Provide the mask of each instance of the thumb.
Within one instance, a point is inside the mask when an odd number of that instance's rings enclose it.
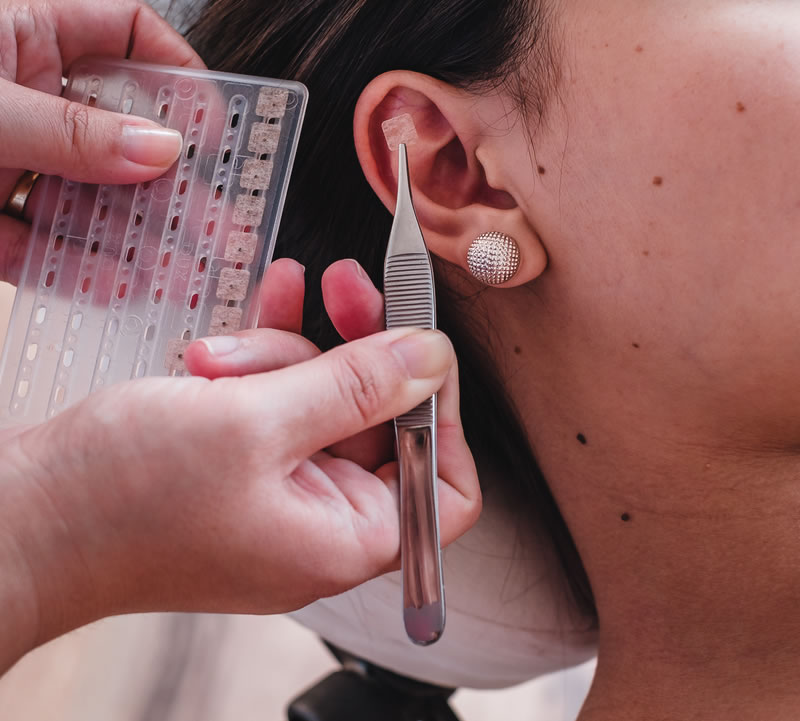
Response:
[[[180,132],[164,128],[146,119],[101,110],[5,81],[0,81],[0,168],[25,168],[47,174],[60,175],[72,180],[93,183],[132,183],[145,181],[161,174],[177,159],[182,147]]]
[[[292,467],[324,448],[408,411],[438,391],[455,360],[453,349],[447,337],[437,331],[403,328],[383,332],[339,346],[313,359],[270,373],[250,377],[254,384],[247,389],[252,398],[257,398],[265,416],[262,427],[269,427],[283,459]]]

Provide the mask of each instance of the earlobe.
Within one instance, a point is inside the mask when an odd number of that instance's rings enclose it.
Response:
[[[519,251],[519,267],[515,273],[491,276],[506,286],[520,285],[540,275],[547,265],[546,253],[539,237],[514,196],[503,184],[502,158],[496,156],[498,136],[487,134],[487,119],[498,102],[497,96],[473,94],[424,75],[408,71],[392,71],[376,78],[365,88],[356,107],[354,119],[355,145],[362,168],[371,187],[390,212],[394,211],[397,182],[397,154],[389,148],[383,127],[385,122],[406,114],[413,120],[417,138],[408,148],[410,176],[415,207],[430,252],[469,271],[468,254],[479,236],[495,232],[513,238]]]

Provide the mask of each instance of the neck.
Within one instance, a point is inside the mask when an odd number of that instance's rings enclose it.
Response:
[[[592,690],[579,717],[579,721],[704,721],[710,720],[749,721],[756,719],[769,719],[773,721],[796,721],[800,694],[796,690],[798,677],[787,673],[755,678],[741,674],[711,677],[707,674],[695,674],[696,669],[688,668],[682,673],[677,673],[673,665],[654,664],[639,654],[636,665],[607,668],[601,660]],[[648,668],[641,670],[642,664],[647,664]]]
[[[796,719],[800,701],[800,461],[795,448],[755,437],[751,428],[736,437],[736,423],[714,423],[707,404],[686,389],[668,387],[602,348],[568,348],[558,328],[548,334],[546,313],[536,319],[538,331],[513,323],[514,314],[494,315],[495,331],[510,351],[498,359],[549,484],[575,540],[593,585],[600,621],[598,675],[580,721],[676,721],[702,719]]]
[[[595,591],[601,629],[598,678],[582,721],[612,719],[649,719],[795,719],[800,702],[800,565],[798,561],[800,505],[795,479],[800,478],[796,460],[791,471],[776,460],[743,458],[737,463],[705,451],[701,459],[686,452],[681,462],[668,465],[654,455],[612,468],[601,461],[575,465],[572,478],[552,472],[556,494],[572,528]],[[621,452],[616,458],[632,457]]]

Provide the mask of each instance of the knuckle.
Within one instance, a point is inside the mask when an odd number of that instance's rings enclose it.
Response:
[[[90,153],[90,111],[86,106],[76,102],[68,102],[64,105],[62,121],[63,135],[68,155],[79,168],[87,167]]]
[[[339,394],[357,414],[360,421],[367,424],[371,423],[380,410],[383,403],[380,384],[375,367],[368,363],[358,362],[344,354],[339,362],[335,376],[337,381]]]

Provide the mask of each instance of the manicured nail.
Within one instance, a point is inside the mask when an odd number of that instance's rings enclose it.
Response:
[[[447,371],[452,359],[452,349],[449,341],[442,333],[428,330],[418,330],[391,344],[391,349],[402,359],[411,377],[416,378],[431,378],[441,375]]]
[[[238,337],[232,336],[212,336],[201,340],[211,355],[217,357],[228,355],[234,353],[241,345]]]
[[[124,125],[122,132],[122,153],[125,158],[140,165],[160,167],[167,167],[172,164],[181,153],[183,141],[180,132],[171,129]]]

